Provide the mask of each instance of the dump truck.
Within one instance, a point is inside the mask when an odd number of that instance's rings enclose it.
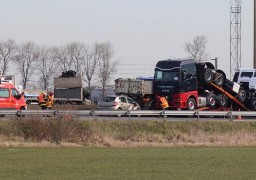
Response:
[[[80,76],[76,76],[76,72],[71,70],[66,72],[62,72],[62,75],[54,78],[54,104],[59,105],[65,105],[63,104],[72,105],[85,105],[83,104],[89,105],[91,104],[89,99],[90,95],[86,90],[86,89],[82,87],[82,77]],[[42,90],[36,89],[38,90],[25,90],[25,96],[27,104],[38,104],[38,95],[42,92],[48,93],[47,92],[47,90]]]
[[[90,95],[89,94],[82,86],[82,77],[80,76],[76,76],[76,73],[73,71],[66,71],[68,72],[63,72],[61,76],[59,77],[54,78],[54,104],[60,104],[79,105],[83,105],[90,101],[88,99]]]
[[[169,59],[167,60],[162,60],[157,62],[155,69],[154,78],[150,81],[143,79],[119,79],[115,80],[115,90],[117,94],[124,94],[131,97],[140,104],[143,109],[161,109],[161,104],[157,100],[157,96],[162,96],[167,99],[170,109],[183,109],[192,110],[197,109],[220,110],[234,109],[235,110],[241,109],[242,110],[247,110],[252,109],[247,106],[246,101],[246,90],[238,83],[229,80],[223,71],[215,68],[213,64],[209,62],[196,62],[192,59],[178,60],[173,60]],[[148,82],[149,86],[146,85]]]
[[[142,109],[148,109],[150,105],[149,103],[152,101],[153,97],[153,80],[155,80],[151,77],[141,77],[136,79],[126,78],[124,79],[120,78],[115,80],[115,93],[118,95],[126,95],[130,97],[139,104]]]

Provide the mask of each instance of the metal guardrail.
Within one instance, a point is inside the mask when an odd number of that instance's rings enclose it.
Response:
[[[199,121],[200,117],[222,117],[226,119],[234,120],[237,116],[246,117],[256,117],[256,112],[250,111],[188,111],[166,110],[168,111],[162,110],[147,110],[125,111],[114,111],[92,110],[75,110],[71,111],[67,110],[23,110],[19,111],[13,110],[0,110],[0,116],[3,115],[16,115],[20,117],[32,115],[52,115],[50,116],[59,115],[66,115],[87,116],[92,116],[96,117],[97,116],[129,116],[127,117],[136,116],[156,116],[165,117],[163,118],[169,117],[184,116],[197,118]]]

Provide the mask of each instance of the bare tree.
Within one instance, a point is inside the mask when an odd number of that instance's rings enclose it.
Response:
[[[85,45],[80,43],[74,42],[72,43],[70,43],[66,45],[67,53],[69,59],[68,62],[72,63],[72,65],[74,66],[74,70],[78,73],[76,74],[81,74],[81,67],[83,60],[84,62],[85,54]]]
[[[55,50],[56,49],[52,48],[41,47],[39,51],[39,54],[38,61],[36,61],[37,68],[39,72],[39,76],[41,81],[39,82],[42,83],[42,88],[46,90],[49,86],[51,81],[53,81],[53,76],[56,72],[56,63],[54,54]]]
[[[102,96],[104,96],[106,87],[107,84],[110,79],[111,75],[114,71],[117,63],[116,61],[112,61],[112,59],[114,52],[112,45],[111,46],[110,42],[105,42],[107,43],[102,43],[98,44],[99,61],[98,66],[98,76],[101,82],[102,86]]]
[[[192,43],[188,42],[185,43],[185,51],[189,53],[191,57],[192,58],[197,61],[200,62],[206,59],[208,55],[206,52],[206,50],[207,38],[204,36],[196,36],[193,40],[193,42]]]
[[[16,52],[17,46],[14,40],[10,39],[6,40],[8,41],[2,41],[0,44],[0,61],[2,65],[1,66],[2,74],[5,75],[8,69],[8,66],[9,62],[13,60]]]
[[[99,48],[99,44],[97,43],[95,43],[92,48],[87,47],[83,50],[85,50],[85,57],[83,63],[84,77],[85,75],[84,81],[88,84],[88,88],[90,95],[91,93],[91,85],[92,79],[96,71],[96,68],[100,58]]]
[[[19,47],[17,51],[17,54],[14,59],[16,64],[17,64],[18,70],[22,76],[22,78],[23,88],[25,89],[27,85],[28,80],[29,81],[33,74],[36,68],[35,67],[35,62],[38,60],[39,56],[39,52],[37,47],[34,43],[30,42],[24,44],[21,44]]]
[[[61,46],[59,47],[55,47],[55,51],[54,49],[56,59],[57,59],[59,66],[58,66],[60,71],[66,71],[70,70],[70,69],[72,65],[72,61],[68,56],[68,51],[66,46]]]

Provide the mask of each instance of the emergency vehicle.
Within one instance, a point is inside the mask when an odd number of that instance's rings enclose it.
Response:
[[[0,110],[26,110],[27,108],[27,106],[26,101],[23,95],[19,93],[15,86],[11,83],[7,81],[3,80],[5,79],[0,78]]]

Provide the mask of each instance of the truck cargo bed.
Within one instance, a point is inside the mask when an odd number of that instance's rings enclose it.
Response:
[[[65,89],[54,89],[54,99],[60,98],[63,99],[67,98],[72,99],[76,99],[81,100],[83,99],[82,92],[82,88],[69,88]]]
[[[145,96],[143,95],[149,94],[153,94],[153,81],[151,80],[147,80],[131,79],[127,78],[129,79],[119,79],[115,80],[115,93],[118,94],[136,95]]]
[[[57,77],[59,78],[54,78],[54,88],[58,89],[65,88],[75,88],[82,87],[82,78],[80,77]]]

